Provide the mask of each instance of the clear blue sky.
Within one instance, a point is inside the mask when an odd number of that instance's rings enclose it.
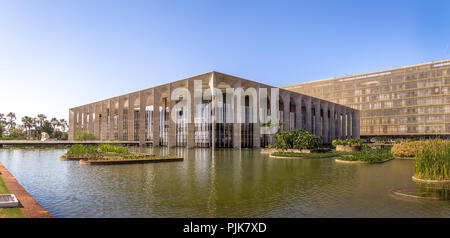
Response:
[[[14,111],[21,117],[26,114],[32,116],[43,113],[50,117],[68,118],[68,108],[214,70],[277,86],[384,69],[450,58],[450,1],[229,1],[93,1],[1,0],[0,8],[0,112]]]

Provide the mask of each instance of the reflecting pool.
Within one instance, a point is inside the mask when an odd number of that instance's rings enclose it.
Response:
[[[147,147],[133,147],[132,150],[160,154],[174,153],[185,156],[184,162],[119,165],[81,165],[76,161],[60,161],[59,156],[65,153],[66,149],[34,149],[0,148],[0,161],[38,202],[56,217],[450,217],[450,201],[441,201],[406,200],[389,195],[391,189],[411,187],[415,186],[411,179],[414,167],[414,160],[395,160],[381,164],[338,164],[332,159],[276,159],[252,149],[234,150],[186,149],[154,149]]]

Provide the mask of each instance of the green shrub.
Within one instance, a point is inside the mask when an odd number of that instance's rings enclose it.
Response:
[[[337,145],[350,146],[362,146],[364,144],[364,140],[360,139],[354,139],[344,140],[336,139],[332,141],[332,145],[336,147]]]
[[[72,156],[81,156],[89,154],[94,154],[98,153],[98,149],[97,146],[91,145],[74,145],[67,151],[67,155]]]
[[[115,146],[108,144],[102,144],[98,146],[99,153],[100,152],[105,152],[122,153],[128,153],[128,149],[124,147],[120,146]]]
[[[354,161],[364,161],[377,162],[386,160],[394,158],[393,157],[393,156],[389,149],[384,148],[382,149],[372,149],[368,148],[363,150],[351,153],[351,156],[345,156],[340,158],[341,160]]]
[[[275,140],[274,147],[278,149],[312,149],[319,148],[321,142],[319,138],[305,130],[301,129],[297,129],[288,132],[283,130],[279,130],[275,135]]]
[[[425,142],[423,141],[402,141],[398,143],[395,143],[391,149],[391,151],[395,156],[402,157],[413,157],[418,154]]]
[[[388,142],[389,140],[389,138],[385,137],[377,137],[373,138],[373,141],[378,142]]]
[[[450,179],[450,141],[447,141],[439,139],[435,139],[433,140],[428,140],[423,144],[422,148],[418,153],[415,158],[415,176],[419,178],[425,179],[438,180],[446,180]]]
[[[92,134],[85,131],[79,130],[80,131],[76,131],[74,138],[74,140],[79,141],[89,141],[96,140],[96,137]]]

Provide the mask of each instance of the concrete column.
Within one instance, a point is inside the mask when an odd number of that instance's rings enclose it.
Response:
[[[142,91],[140,91],[139,94],[139,103],[140,101],[139,108],[139,128],[138,132],[139,138],[139,144],[141,145],[145,145],[145,122],[146,104],[146,94]]]
[[[336,137],[336,128],[335,111],[335,104],[330,103],[332,104],[328,105],[330,106],[330,136],[329,141],[332,142]]]
[[[93,115],[93,106],[92,104],[88,106],[88,131],[90,134],[94,134],[94,130]]]
[[[186,82],[186,86],[190,94],[190,101],[188,107],[188,115],[186,115],[190,118],[190,122],[187,125],[187,148],[194,148],[195,146],[195,123],[194,119],[195,111],[195,101],[194,94],[195,96],[194,89],[194,80],[187,80]]]
[[[354,110],[352,114],[352,134],[353,138],[358,139],[360,138],[360,111],[358,110]]]
[[[124,97],[119,97],[118,104],[118,139],[119,141],[123,141],[123,119],[124,115],[123,111]]]
[[[88,107],[86,106],[84,106],[82,110],[83,115],[82,126],[83,131],[88,132],[87,129],[87,119]]]
[[[172,108],[174,107],[175,101],[173,100],[171,100],[171,95],[173,88],[172,89],[172,84],[169,84],[168,89],[168,94],[167,101],[169,109],[168,123],[169,125],[167,138],[168,138],[167,144],[169,148],[172,148],[176,146],[176,124],[174,120],[172,120]]]
[[[102,127],[101,134],[101,140],[106,140],[107,130],[106,131],[107,125],[107,101],[103,101],[105,102],[102,102],[102,110],[101,127]]]
[[[348,108],[347,111],[347,126],[346,124],[347,130],[347,137],[345,138],[350,139],[352,138],[352,134],[351,129],[352,129],[351,120],[351,114],[352,114],[350,110]]]
[[[342,108],[341,111],[342,115],[341,126],[341,139],[346,139],[346,130],[347,132],[346,125],[346,109]]]
[[[153,98],[153,104],[152,133],[153,147],[155,147],[159,146],[160,142],[160,112],[159,110],[161,102],[161,97],[159,89],[155,88],[154,87],[152,96]]]
[[[241,127],[240,120],[238,120],[238,110],[241,110],[240,105],[238,105],[238,103],[237,96],[233,96],[233,100],[232,98],[233,104],[233,129],[233,148],[238,149],[242,148],[241,147]],[[241,86],[239,81],[233,85],[233,86],[235,90]]]
[[[215,88],[217,83],[216,74],[215,72],[212,72],[209,84],[209,86],[211,90],[211,110],[212,114],[211,121],[212,127],[211,125],[212,131],[211,148],[214,149],[215,149],[216,136],[215,123],[215,102],[216,98],[215,93],[214,87]],[[240,142],[239,143],[239,149],[240,147]],[[240,141],[240,137],[239,136],[239,141]],[[239,130],[239,134],[240,136],[240,132]]]
[[[340,106],[336,105],[335,107],[336,113],[336,139],[341,139],[342,135],[342,131],[341,114],[341,110]]]
[[[258,86],[255,88],[257,93],[255,94],[257,95],[256,102],[254,102],[252,103],[256,105],[256,118],[254,118],[255,123],[253,125],[253,148],[260,148],[261,142],[261,135],[259,117],[260,101],[259,90],[259,86]]]
[[[75,131],[75,113],[73,109],[70,109],[69,112],[69,123],[68,140],[71,141],[74,139]]]
[[[329,143],[329,127],[328,110],[328,103],[327,102],[323,103],[323,113],[323,142],[325,143]]]
[[[101,108],[97,102],[94,106],[95,119],[94,120],[94,134],[96,138],[96,140],[100,140],[101,137],[100,132],[99,115],[100,114],[101,114],[100,108]]]
[[[321,136],[321,109],[320,100],[316,99],[314,102],[315,110],[315,135],[319,137],[322,141],[324,139]]]
[[[115,103],[111,98],[109,101],[109,139],[110,141],[114,140],[114,121],[115,107]]]
[[[306,129],[311,133],[313,133],[312,120],[312,101],[311,97],[307,97],[306,102],[305,100],[306,112]]]
[[[128,141],[134,141],[134,114],[135,100],[136,96],[130,94],[128,100],[129,105],[128,106]]]
[[[302,129],[302,117],[303,119],[302,112],[302,95],[298,95],[295,99],[295,128],[298,129]]]
[[[284,131],[290,131],[290,93],[288,92],[284,92],[286,93],[282,94],[283,106],[283,119],[284,125],[283,127]]]

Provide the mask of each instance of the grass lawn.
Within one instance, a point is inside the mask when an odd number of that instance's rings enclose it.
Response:
[[[25,218],[25,217],[21,209],[17,207],[18,208],[0,208],[0,218]],[[6,186],[1,176],[0,177],[0,194],[10,194],[10,192]]]

